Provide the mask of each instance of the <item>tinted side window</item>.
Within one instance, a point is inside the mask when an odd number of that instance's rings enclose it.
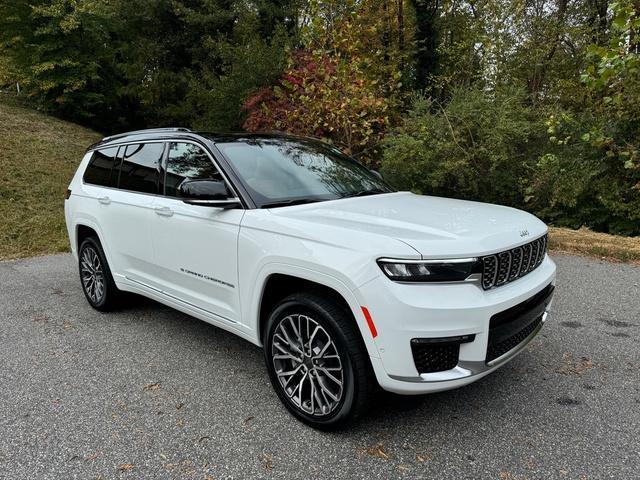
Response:
[[[150,143],[144,144],[128,145],[124,153],[120,173],[119,188],[122,189],[145,193],[157,193],[157,187],[159,175],[159,170],[162,158],[164,147],[164,143]]]
[[[209,157],[203,149],[197,145],[185,143],[170,143],[169,148],[165,181],[165,195],[176,197],[180,197],[179,187],[182,182],[186,180],[197,180],[208,179],[220,181],[224,179]]]
[[[86,169],[83,178],[84,182],[87,183],[103,186],[115,186],[117,179],[117,170],[114,170],[114,166],[118,149],[115,147],[95,151],[92,156]]]

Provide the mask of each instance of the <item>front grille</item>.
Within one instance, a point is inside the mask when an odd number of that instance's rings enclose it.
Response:
[[[507,339],[493,345],[489,345],[487,351],[486,362],[490,362],[508,352],[517,346],[529,336],[538,326],[542,321],[542,315],[541,315],[533,321],[533,322],[517,333]]]
[[[547,234],[529,243],[519,247],[492,255],[486,256],[481,258],[482,266],[482,285],[485,290],[500,286],[519,278],[527,274],[539,266],[542,262],[546,253],[547,245]]]
[[[429,344],[417,344],[412,342],[411,346],[414,361],[417,369],[420,374],[437,372],[449,370],[456,367],[458,363],[460,344],[431,345]]]

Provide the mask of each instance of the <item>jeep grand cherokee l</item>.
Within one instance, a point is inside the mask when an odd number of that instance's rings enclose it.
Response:
[[[100,311],[114,308],[122,291],[138,293],[234,333],[263,348],[267,369],[274,389],[288,410],[301,420],[317,428],[334,428],[362,413],[376,386],[402,394],[422,394],[460,387],[481,378],[513,358],[539,331],[545,322],[555,283],[555,265],[547,255],[547,227],[535,217],[514,208],[393,191],[379,176],[331,146],[317,140],[277,135],[216,135],[175,128],[138,131],[106,138],[88,149],[70,185],[65,204],[66,221],[73,253],[78,260],[81,284],[89,304]]]

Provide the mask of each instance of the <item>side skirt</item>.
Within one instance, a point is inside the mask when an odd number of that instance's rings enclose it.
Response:
[[[133,280],[121,275],[114,275],[114,279],[118,288],[125,291],[141,295],[156,301],[188,315],[235,334],[255,345],[260,346],[260,342],[254,332],[250,332],[241,324],[198,307],[182,300],[176,297],[137,281]]]

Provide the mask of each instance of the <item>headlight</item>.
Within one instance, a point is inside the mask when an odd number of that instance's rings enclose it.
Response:
[[[466,258],[464,259],[436,260],[411,260],[379,259],[377,263],[388,278],[394,281],[405,282],[449,282],[462,281],[468,278],[472,273],[481,273],[481,264],[477,258]]]

